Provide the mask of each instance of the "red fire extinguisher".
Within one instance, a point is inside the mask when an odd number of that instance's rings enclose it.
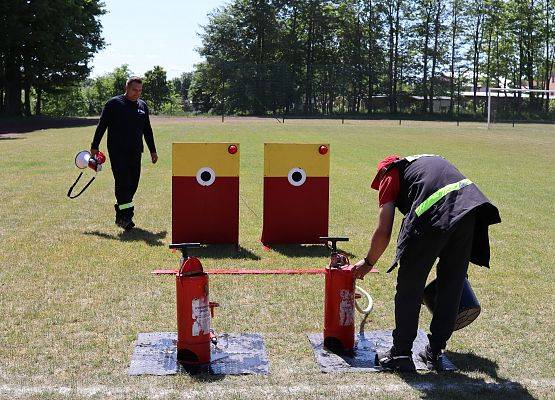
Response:
[[[325,271],[324,345],[328,349],[337,353],[352,353],[355,342],[355,327],[354,322],[355,300],[355,279],[352,265],[351,267],[347,256],[337,251],[336,243],[339,241],[348,241],[348,238],[342,237],[321,237],[319,239],[331,242],[332,246],[331,258],[330,263]]]
[[[170,249],[179,249],[183,253],[180,262],[180,267],[176,275],[176,293],[178,337],[177,346],[177,359],[185,366],[198,366],[210,363],[210,344],[214,338],[211,328],[211,318],[213,314],[213,309],[219,304],[209,302],[209,295],[208,276],[203,270],[201,262],[198,258],[188,256],[187,249],[200,246],[200,243],[182,243],[178,244],[170,244]]]

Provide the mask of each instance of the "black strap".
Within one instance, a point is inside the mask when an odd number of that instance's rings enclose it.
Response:
[[[95,176],[92,177],[90,181],[86,184],[80,192],[73,196],[71,195],[72,193],[72,191],[80,179],[83,174],[83,172],[80,172],[80,173],[76,180],[73,184],[69,189],[67,195],[70,199],[74,199],[81,195],[91,184],[95,179]]]

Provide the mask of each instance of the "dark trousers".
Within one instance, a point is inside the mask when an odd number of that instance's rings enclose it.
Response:
[[[475,216],[473,212],[465,216],[449,231],[443,234],[433,233],[412,241],[401,256],[397,280],[397,286],[395,300],[395,317],[396,325],[393,335],[394,347],[398,353],[407,353],[411,351],[413,342],[417,334],[419,315],[426,281],[432,267],[439,256],[439,261],[437,265],[437,295],[436,304],[431,322],[429,339],[432,350],[437,351],[444,348],[453,331],[471,253],[475,220]]]
[[[110,158],[111,166],[115,182],[115,196],[117,201],[117,205],[124,205],[132,202],[139,183],[141,168],[141,153],[118,153],[116,154],[110,153]],[[132,214],[133,212],[133,208],[131,208],[125,213]],[[118,211],[117,206],[116,208],[116,214]]]

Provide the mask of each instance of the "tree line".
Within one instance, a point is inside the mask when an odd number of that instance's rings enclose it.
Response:
[[[371,115],[406,113],[431,114],[437,111],[433,103],[440,97],[448,102],[446,113],[452,115],[460,102],[464,111],[476,115],[486,113],[486,103],[480,93],[492,87],[547,89],[554,77],[555,47],[553,0],[231,0],[229,4],[214,10],[200,33],[202,44],[198,51],[204,60],[191,72],[169,81],[162,67],[157,66],[146,73],[143,93],[154,113],[172,114],[192,111],[204,113],[326,115],[341,113]],[[17,115],[45,114],[58,115],[98,115],[108,97],[122,93],[125,80],[131,73],[126,64],[100,77],[90,78],[90,59],[105,46],[99,18],[105,11],[101,0],[3,0],[0,4],[0,114]],[[518,95],[514,99],[519,113],[553,115],[553,100],[546,94]],[[461,102],[458,94],[461,90],[473,93]]]
[[[42,102],[42,110],[44,115],[59,116],[75,116],[80,117],[100,115],[107,100],[113,97],[124,93],[126,80],[135,73],[130,70],[128,65],[124,64],[110,72],[93,78],[89,77],[75,85],[70,86],[55,92],[44,95]],[[145,73],[143,78],[143,91],[141,96],[148,104],[152,114],[177,115],[192,111],[188,92],[193,73],[184,73],[172,79],[168,79],[166,71],[160,66],[155,66]]]
[[[94,54],[106,47],[99,18],[105,13],[105,4],[99,0],[1,0],[0,5],[0,115],[20,116],[24,115],[87,116],[100,114],[105,103],[111,97],[123,93],[126,80],[133,73],[125,64],[104,75],[93,78],[89,76],[91,71],[90,62]],[[173,114],[189,110],[188,91],[192,73],[183,73],[180,77],[169,80],[162,66],[156,66],[144,74],[143,96],[149,103],[154,113]]]
[[[104,13],[102,1],[97,0],[1,0],[0,5],[0,114],[17,115],[32,115],[32,96],[34,99],[34,114],[42,114],[42,100],[45,93],[55,93],[86,78],[90,72],[88,62],[96,52],[104,47],[105,43],[101,35],[101,26],[98,18]]]
[[[398,113],[406,96],[416,96],[420,101],[411,105],[413,112],[434,113],[433,100],[439,96],[450,97],[448,113],[453,113],[460,84],[474,93],[467,106],[473,113],[484,112],[484,103],[477,94],[481,88],[504,87],[539,89],[547,88],[552,77],[555,45],[553,0],[234,0],[228,5],[214,11],[203,29],[200,53],[207,60],[196,67],[191,88],[191,96],[194,107],[203,111],[213,110],[232,113],[294,112],[301,114],[332,114],[339,111],[371,114],[377,112]],[[548,112],[549,96],[531,94],[526,106],[538,112]]]

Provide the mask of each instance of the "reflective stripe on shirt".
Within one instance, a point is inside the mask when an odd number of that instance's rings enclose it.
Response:
[[[441,188],[427,198],[416,208],[415,212],[417,216],[421,216],[425,212],[441,199],[449,193],[460,189],[473,183],[473,182],[468,179],[463,179],[463,180],[447,185]]]

